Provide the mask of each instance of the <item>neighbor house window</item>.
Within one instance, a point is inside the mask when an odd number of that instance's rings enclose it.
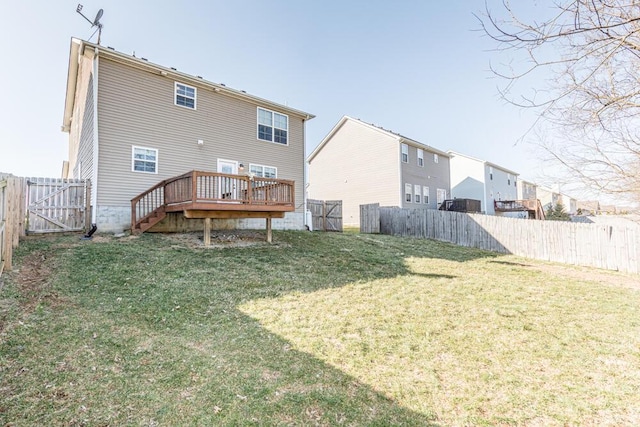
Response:
[[[132,171],[139,172],[153,173],[157,173],[158,151],[157,149],[132,146]]]
[[[493,180],[493,168],[491,167],[489,167],[490,180]]]
[[[258,127],[257,131],[258,133],[257,137],[261,140],[287,145],[288,143],[288,116],[258,107]]]
[[[401,154],[402,162],[404,163],[408,163],[409,159],[408,150],[408,145],[403,143],[402,145],[401,143]]]
[[[175,105],[177,105],[192,109],[196,109],[196,88],[175,82]]]
[[[424,153],[423,149],[418,149],[417,152],[417,158],[418,166],[423,167],[424,165]]]
[[[255,164],[250,164],[249,169],[250,172],[253,176],[267,178],[277,178],[277,168],[274,167]]]
[[[421,186],[419,185],[414,185],[414,199],[417,204],[421,203]]]
[[[510,185],[511,179],[511,175],[509,174],[507,174],[507,177],[508,185]]]
[[[429,202],[429,187],[425,187],[427,186],[423,187],[423,202],[426,204],[430,203]]]
[[[409,203],[411,202],[412,198],[412,185],[410,184],[405,184],[405,201]]]
[[[439,163],[439,155],[434,153],[434,163]]]
[[[446,198],[446,193],[447,193],[445,189],[437,189],[437,204],[439,205],[443,203]]]

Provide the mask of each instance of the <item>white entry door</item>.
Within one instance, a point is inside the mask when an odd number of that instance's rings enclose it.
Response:
[[[223,177],[218,177],[218,197],[224,199],[229,199],[230,202],[237,200],[237,181],[235,178]],[[238,162],[229,160],[219,159],[217,161],[217,173],[237,175],[238,171]]]

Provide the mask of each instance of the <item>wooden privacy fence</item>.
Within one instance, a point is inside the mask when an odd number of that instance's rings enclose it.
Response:
[[[0,177],[0,276],[4,270],[8,271],[12,269],[12,260],[13,248],[17,247],[20,237],[24,235],[25,201],[25,180],[21,178],[11,177]]]
[[[616,227],[605,225],[576,223],[557,221],[539,221],[475,214],[431,210],[378,207],[379,223],[379,232],[383,234],[433,239],[452,243],[462,246],[472,247],[535,259],[635,273],[640,273],[640,228]],[[368,216],[361,216],[361,230],[375,230],[375,215],[376,205],[365,205],[361,209],[368,209]]]
[[[337,200],[325,201],[312,199],[308,199],[307,204],[308,208],[311,212],[312,216],[312,231],[343,231],[342,214],[342,200]]]
[[[44,233],[78,231],[83,231],[90,222],[90,180],[47,178],[29,178],[26,181],[27,187],[28,233]]]

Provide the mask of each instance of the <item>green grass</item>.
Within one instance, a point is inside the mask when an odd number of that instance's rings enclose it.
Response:
[[[139,238],[81,241],[75,236],[27,238],[17,250],[15,264],[19,271],[4,274],[0,298],[0,425],[411,425],[640,425],[640,284],[635,276],[535,262],[431,241],[358,234],[275,232],[275,245],[214,249],[191,248],[170,236],[145,234]]]

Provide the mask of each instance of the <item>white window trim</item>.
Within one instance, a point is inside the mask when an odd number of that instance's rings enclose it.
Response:
[[[411,203],[411,202],[413,198],[413,190],[412,185],[408,183],[405,183],[405,190],[404,201],[407,203]],[[408,198],[406,197],[409,196]]]
[[[442,204],[447,198],[447,194],[446,189],[444,189],[438,188],[436,193],[437,199],[436,201],[438,205]],[[440,195],[442,195],[442,200],[438,200],[440,199]]]
[[[423,203],[421,201],[421,186],[416,184],[415,186],[414,184],[414,202],[417,204]]]
[[[190,110],[196,110],[197,108],[197,88],[183,83],[177,82],[174,82],[174,105],[183,108]],[[178,89],[178,85],[180,85],[194,90],[194,95],[193,99],[194,103],[194,107],[192,108],[187,106],[181,105],[177,103]],[[191,97],[187,97],[185,98],[189,98]]]
[[[249,173],[251,173],[251,170],[252,166],[255,167],[261,167],[263,170],[263,175],[264,173],[264,168],[270,168],[275,170],[275,174],[276,176],[272,179],[277,179],[278,174],[278,170],[277,167],[266,165],[251,163],[249,165]]]
[[[409,148],[407,144],[403,143],[401,143],[401,159],[402,163],[408,163],[409,161]],[[404,157],[406,153],[406,161]]]
[[[429,202],[429,187],[427,186],[423,186],[423,202],[424,204],[428,204]]]
[[[256,137],[258,141],[270,142],[279,146],[288,146],[290,139],[289,125],[290,119],[288,115],[276,111],[261,107],[257,107],[256,114]],[[267,111],[273,114],[278,114],[283,116],[287,118],[287,129],[284,130],[287,132],[287,140],[286,144],[281,143],[274,140],[275,136],[275,118],[276,117],[272,116],[272,139],[268,140],[260,138],[259,133],[259,125],[260,127],[259,118],[259,110]],[[281,129],[280,127],[276,129]]]
[[[439,163],[439,155],[436,153],[433,154],[434,163]]]
[[[159,163],[159,150],[154,148],[138,146],[132,146],[131,159],[131,171],[137,173],[154,174],[158,175]],[[155,151],[155,172],[139,171],[135,169],[135,149],[148,150]]]
[[[419,167],[424,167],[424,150],[419,148],[418,150],[417,148],[417,163]]]

